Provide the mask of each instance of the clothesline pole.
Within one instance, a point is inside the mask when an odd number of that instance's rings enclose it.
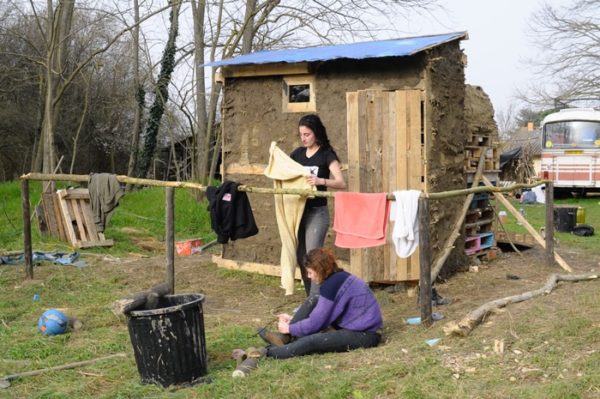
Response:
[[[545,226],[544,233],[545,231],[546,261],[548,266],[553,266],[555,262],[554,255],[554,190],[552,182],[546,182],[545,191]]]
[[[420,197],[418,207],[419,229],[419,265],[420,269],[419,290],[419,295],[421,315],[421,322],[426,328],[432,325],[432,293],[431,274],[430,237],[429,230],[430,218],[429,199],[424,197]]]
[[[174,268],[174,187],[167,187],[165,190],[165,221],[166,253],[166,282],[169,287],[171,295],[175,293]]]
[[[421,195],[428,198],[437,200],[467,195],[471,193],[492,192],[511,192],[521,188],[532,188],[549,182],[549,180],[539,180],[532,183],[526,184],[515,184],[506,187],[486,186],[473,187],[466,189],[453,190],[436,193],[422,193]],[[147,186],[183,188],[197,189],[195,190],[206,191],[207,186],[192,182],[163,181],[150,179],[134,178],[123,175],[117,175],[116,177],[119,182]],[[297,189],[281,189],[256,187],[240,185],[237,191],[268,194],[287,194],[320,197],[334,197],[335,192],[327,191],[317,191]],[[21,180],[59,181],[88,182],[90,175],[53,174],[32,173],[20,176]],[[387,200],[395,200],[393,193],[387,193]]]
[[[22,205],[23,219],[24,243],[25,272],[26,278],[33,279],[32,248],[31,226],[30,215],[29,183],[27,180],[22,180],[21,183]]]

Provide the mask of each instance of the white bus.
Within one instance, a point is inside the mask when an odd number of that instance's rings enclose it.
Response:
[[[583,196],[587,192],[600,191],[600,111],[590,108],[569,108],[547,115],[542,122],[542,155],[540,177],[554,181],[555,193],[559,195],[575,192]]]

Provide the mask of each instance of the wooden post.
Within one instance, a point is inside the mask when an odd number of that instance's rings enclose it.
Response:
[[[22,205],[23,217],[24,246],[25,269],[26,278],[33,279],[32,248],[31,228],[30,211],[29,186],[28,180],[21,180]]]
[[[426,328],[432,325],[432,296],[431,273],[430,239],[429,228],[430,221],[429,198],[420,197],[418,209],[419,225],[419,261],[420,267],[419,294],[421,313],[421,322]]]
[[[546,208],[545,221],[545,228],[546,260],[548,265],[550,266],[554,265],[554,206],[553,202],[554,198],[553,191],[553,182],[546,182],[545,187],[545,204]]]
[[[165,220],[166,252],[166,282],[170,289],[171,294],[175,294],[174,287],[174,187],[167,187],[166,190],[165,213]]]

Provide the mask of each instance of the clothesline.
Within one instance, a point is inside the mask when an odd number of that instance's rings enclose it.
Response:
[[[456,190],[434,193],[421,193],[421,197],[432,199],[442,199],[467,195],[471,193],[492,192],[510,192],[520,188],[531,188],[551,182],[549,180],[540,180],[527,184],[515,184],[505,187],[496,187],[482,186]],[[207,186],[192,182],[186,181],[164,181],[149,179],[135,178],[124,175],[116,175],[117,180],[122,183],[149,186],[184,188],[194,189],[206,192]],[[335,192],[327,191],[317,191],[298,189],[281,189],[256,187],[240,185],[237,190],[251,193],[274,194],[287,194],[320,197],[334,197]],[[19,178],[23,180],[50,181],[58,181],[89,182],[89,175],[60,174],[28,173]],[[394,200],[394,193],[387,193],[387,200]]]

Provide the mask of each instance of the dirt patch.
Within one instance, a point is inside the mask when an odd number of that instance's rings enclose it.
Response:
[[[273,323],[275,315],[281,312],[291,312],[304,298],[304,291],[299,284],[294,295],[286,296],[279,286],[279,278],[219,269],[210,259],[211,254],[206,254],[176,258],[176,291],[180,293],[201,293],[206,295],[205,309],[207,329],[213,324],[232,323],[253,327]],[[540,288],[551,273],[566,273],[558,266],[548,267],[544,261],[543,249],[533,248],[523,252],[522,256],[512,253],[500,253],[497,259],[478,266],[478,272],[458,273],[450,279],[436,285],[439,294],[452,301],[449,305],[434,307],[434,311],[444,315],[445,321],[435,322],[426,335],[443,337],[442,326],[446,321],[459,319],[480,305],[488,301]],[[483,339],[491,339],[506,332],[510,337],[511,319],[525,315],[533,307],[542,305],[547,307],[566,306],[574,300],[572,293],[583,285],[560,283],[554,294],[509,306],[507,310],[492,316],[472,333]],[[386,343],[392,344],[406,339],[405,334],[411,330],[422,336],[423,330],[407,326],[404,320],[408,317],[420,315],[416,297],[409,292],[389,292],[384,287],[374,286],[374,290],[380,302],[384,314]],[[123,295],[143,290],[162,281],[164,277],[164,255],[142,259],[114,260],[96,265],[98,273],[118,274],[120,280],[126,283],[127,290]],[[575,272],[587,272],[600,266],[596,259],[583,257],[576,253],[565,253],[564,257]],[[585,289],[596,289],[592,282]],[[550,315],[539,320],[544,324]],[[122,266],[116,269],[115,262]]]

